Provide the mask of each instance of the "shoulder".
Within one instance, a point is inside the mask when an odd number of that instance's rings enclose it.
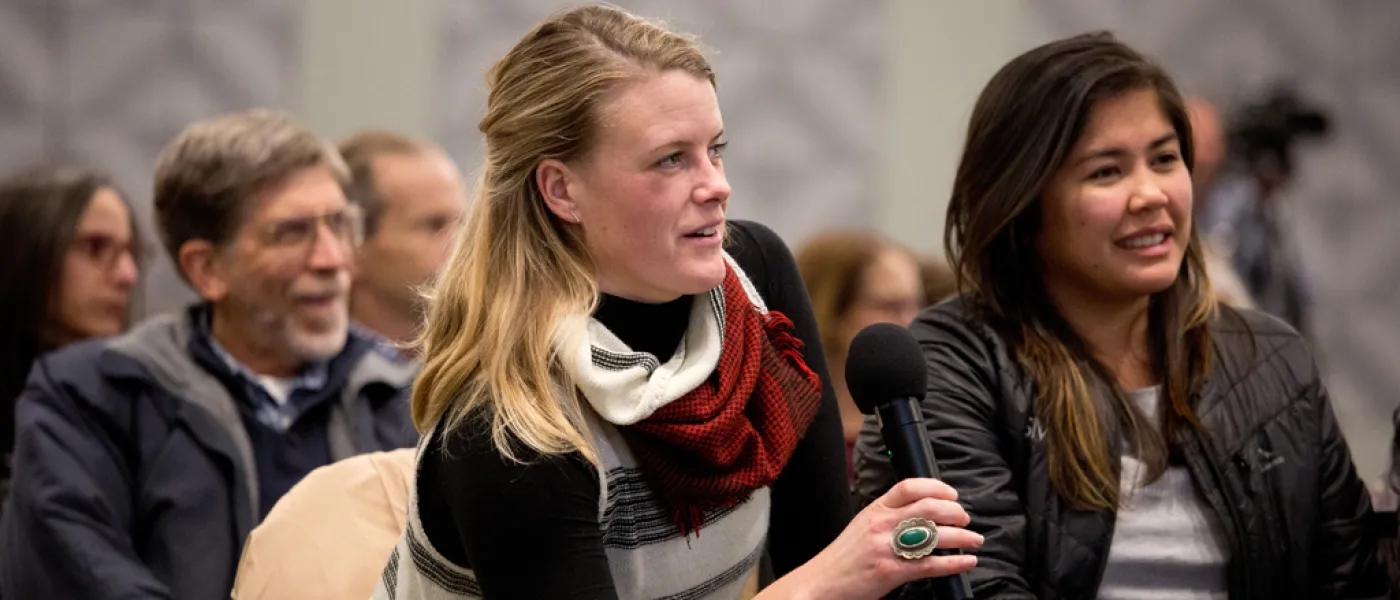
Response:
[[[412,383],[421,367],[421,362],[400,355],[389,342],[369,333],[361,334],[351,330],[344,353],[359,354],[351,362],[349,385],[363,387],[375,384],[385,385],[395,390],[406,391]]]
[[[1282,320],[1262,312],[1222,306],[1210,325],[1216,355],[1213,362],[1212,385],[1225,394],[1237,389],[1268,390],[1268,396],[1282,402],[1304,399],[1318,395],[1308,392],[1321,387],[1321,378],[1309,345],[1299,332]]]
[[[1255,372],[1268,365],[1270,371],[1280,371],[1305,384],[1318,378],[1311,348],[1298,331],[1280,319],[1259,311],[1222,306],[1211,325],[1215,348],[1219,356],[1215,361],[1241,377],[1248,374],[1263,375]]]
[[[1023,409],[1031,396],[1031,381],[1015,357],[1014,349],[1002,334],[960,297],[955,296],[925,309],[910,325],[911,333],[922,349],[929,372],[930,397],[941,396],[946,401],[957,401],[987,409],[1000,400],[1013,401]]]
[[[780,236],[770,228],[757,222],[740,220],[727,221],[727,231],[726,250],[745,273],[757,283],[783,272],[788,263],[795,264],[790,251]]]
[[[966,350],[988,355],[1006,346],[994,328],[958,295],[923,309],[910,325],[911,334],[927,349],[931,346],[956,346]]]
[[[432,438],[423,451],[424,470],[435,470],[437,485],[448,488],[449,497],[460,495],[464,489],[497,491],[497,495],[514,497],[548,495],[552,491],[590,489],[596,495],[599,483],[598,471],[580,454],[542,455],[508,432],[505,440],[511,451],[509,456],[498,447],[492,435],[489,420],[476,415],[450,431],[432,433]]]
[[[727,223],[726,251],[754,285],[766,302],[782,311],[797,295],[806,298],[806,292],[793,256],[787,245],[778,234],[766,226],[753,221],[733,220]]]
[[[52,400],[60,396],[89,403],[110,403],[118,395],[111,392],[119,381],[149,381],[150,377],[145,365],[138,360],[113,349],[113,342],[121,338],[110,338],[79,342],[42,356],[34,362],[23,397]]]
[[[727,233],[731,236],[729,240],[731,254],[737,249],[742,251],[750,249],[757,250],[779,248],[786,252],[787,247],[780,236],[766,225],[753,221],[738,219],[733,219],[726,222]]]

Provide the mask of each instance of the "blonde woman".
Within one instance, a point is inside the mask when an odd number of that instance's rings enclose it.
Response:
[[[790,252],[770,229],[724,219],[730,193],[723,167],[724,135],[711,68],[691,40],[615,8],[590,6],[558,14],[531,30],[488,74],[487,113],[480,123],[488,153],[465,230],[431,300],[422,347],[424,370],[414,389],[413,412],[423,436],[407,530],[391,557],[376,598],[741,598],[877,598],[905,581],[966,571],[976,563],[972,556],[920,556],[932,547],[967,548],[979,543],[950,487],[932,479],[904,482],[852,520],[842,465],[840,422],[808,302]],[[928,541],[901,558],[892,547],[902,521],[943,525],[906,538]],[[759,593],[758,567],[766,555],[778,580]]]

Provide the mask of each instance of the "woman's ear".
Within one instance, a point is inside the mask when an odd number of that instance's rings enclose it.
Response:
[[[567,165],[557,159],[546,159],[536,168],[536,183],[549,210],[563,221],[576,224],[581,222],[576,201],[569,192],[569,183],[574,176]]]

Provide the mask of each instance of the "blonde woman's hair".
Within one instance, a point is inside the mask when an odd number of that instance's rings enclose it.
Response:
[[[486,157],[461,237],[429,300],[424,333],[418,342],[425,364],[412,392],[412,415],[419,430],[425,432],[441,423],[450,432],[475,414],[488,419],[493,442],[504,457],[516,458],[512,438],[543,455],[577,452],[596,464],[597,453],[583,432],[582,413],[565,353],[583,341],[563,339],[562,333],[592,312],[598,294],[593,265],[577,228],[560,220],[547,207],[536,182],[536,169],[546,158],[569,162],[585,157],[598,135],[600,121],[616,90],[629,82],[675,69],[715,83],[713,71],[693,40],[611,6],[592,5],[557,13],[536,27],[487,72],[488,103],[479,127],[486,139]]]

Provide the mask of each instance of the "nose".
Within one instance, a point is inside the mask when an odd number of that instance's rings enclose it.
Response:
[[[699,181],[694,190],[693,199],[698,203],[718,202],[722,204],[726,203],[732,191],[724,173],[722,161],[704,161],[699,177]]]
[[[1148,173],[1138,177],[1132,189],[1128,207],[1130,212],[1142,212],[1160,209],[1166,206],[1169,200],[1167,195],[1156,173],[1149,170]]]
[[[132,288],[139,277],[139,268],[133,255],[129,252],[123,252],[119,257],[113,268],[111,275],[113,282],[120,288],[127,289]]]
[[[317,271],[338,271],[349,268],[350,258],[350,249],[345,241],[323,221],[317,224],[318,228],[308,261],[308,268]]]

